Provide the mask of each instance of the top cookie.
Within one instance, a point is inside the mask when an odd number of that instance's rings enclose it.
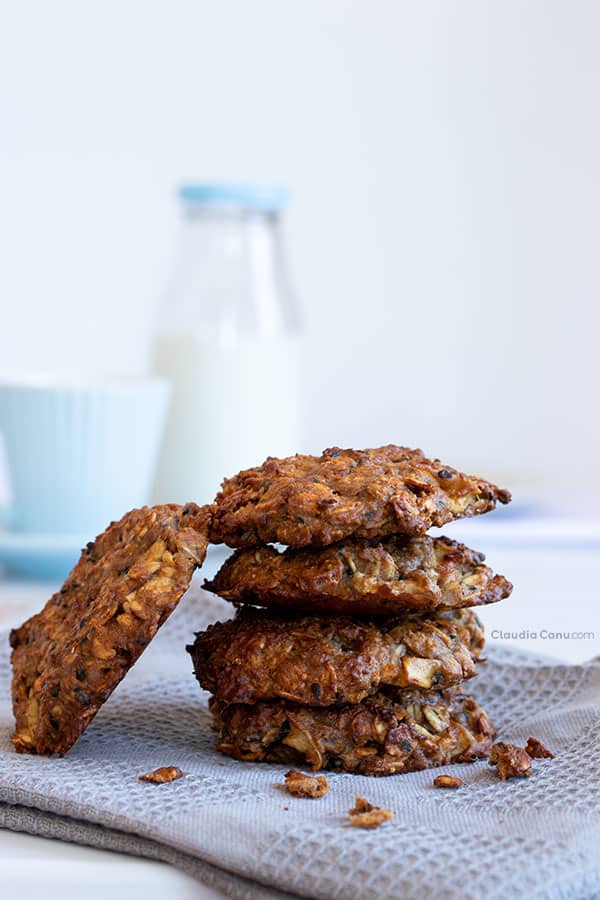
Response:
[[[211,508],[170,504],[130,511],[85,548],[80,559],[60,591],[51,598],[42,611],[11,632],[13,676],[12,691],[16,730],[11,739],[18,752],[63,755],[70,749],[178,603],[190,583],[194,569],[203,563],[207,547]]]
[[[430,460],[420,451],[388,444],[380,448],[359,451],[334,447],[324,451],[320,457],[301,455],[281,459],[269,458],[259,467],[243,471],[225,481],[216,499],[210,541],[236,547],[253,547],[265,542],[276,542],[294,547],[327,545],[353,536],[374,539],[394,534],[416,535],[455,519],[482,514],[494,508],[497,501],[506,504],[512,499],[510,493],[478,477],[466,475],[436,460]]]

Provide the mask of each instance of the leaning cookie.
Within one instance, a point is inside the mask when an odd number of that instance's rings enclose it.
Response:
[[[497,502],[509,503],[511,494],[479,477],[464,474],[436,459],[428,459],[421,451],[393,445],[383,447],[358,451],[350,449],[330,448],[319,457],[299,455],[282,459],[269,458],[259,467],[243,471],[225,481],[215,501],[215,514],[211,531],[211,541],[235,547],[251,547],[271,542],[294,546],[322,546],[355,537],[373,540],[395,534],[423,534],[432,526],[442,526],[455,519],[481,514],[493,509]]]
[[[496,602],[508,596],[513,586],[501,575],[496,575],[484,563],[485,556],[445,537],[434,538],[423,535],[418,537],[394,536],[375,542],[357,539],[318,549],[286,549],[283,553],[271,546],[236,551],[223,565],[212,581],[205,583],[205,587],[231,602],[298,609],[310,612],[378,616],[397,615],[407,611],[427,613],[441,609],[454,609]]]
[[[213,697],[211,707],[218,732],[217,749],[223,753],[243,761],[264,761],[289,765],[311,766],[313,770],[327,769],[373,776],[391,775],[460,762],[469,762],[488,755],[496,732],[487,715],[473,699],[455,688],[442,692],[402,691],[390,690],[358,703],[326,708],[305,707],[284,701],[266,702],[251,706],[241,705],[225,706]]]
[[[232,620],[212,625],[197,635],[194,645],[188,647],[200,685],[225,703],[252,703],[279,698],[305,705],[326,706],[336,703],[357,703],[386,684],[400,687],[441,688],[456,684],[475,675],[475,655],[470,648],[481,648],[483,641],[482,627],[473,611],[450,613],[431,620],[413,619],[368,621],[338,616],[293,616],[245,607]]]
[[[12,692],[16,729],[11,741],[19,752],[63,755],[70,749],[180,600],[190,583],[194,569],[204,561],[207,546],[211,507],[167,505],[132,510],[85,548],[80,559],[60,591],[50,599],[43,610],[11,633],[13,677]]]

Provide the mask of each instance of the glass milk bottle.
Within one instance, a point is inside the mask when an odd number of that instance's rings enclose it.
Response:
[[[176,261],[160,312],[153,352],[154,371],[171,380],[172,398],[155,488],[156,502],[209,502],[214,498],[224,477],[260,463],[268,456],[288,455],[300,451],[300,340],[299,327],[287,280],[280,238],[280,216],[286,200],[283,190],[250,186],[193,184],[180,188],[183,218]]]

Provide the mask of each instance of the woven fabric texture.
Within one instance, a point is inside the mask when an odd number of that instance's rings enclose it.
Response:
[[[524,654],[490,647],[488,660],[468,689],[490,714],[501,739],[523,745],[532,734],[556,752],[555,761],[536,760],[532,777],[501,783],[485,761],[442,769],[463,779],[465,786],[456,792],[436,789],[431,785],[436,770],[379,779],[329,773],[330,793],[319,801],[292,798],[277,789],[286,767],[238,762],[215,753],[206,696],[198,687],[184,646],[206,623],[231,616],[231,607],[201,589],[197,580],[180,606],[74,748],[64,759],[17,755],[11,746],[10,669],[6,634],[0,637],[0,826],[169,861],[230,897],[258,900],[292,895],[353,900],[387,897],[478,900],[509,897],[587,900],[600,894],[600,660],[581,666],[554,665]],[[344,822],[357,794],[394,811],[393,820],[373,832],[350,828]],[[168,785],[140,783],[140,773],[165,765],[178,765],[187,776]]]

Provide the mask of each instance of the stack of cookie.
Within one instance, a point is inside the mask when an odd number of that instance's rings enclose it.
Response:
[[[511,584],[484,565],[484,556],[446,538],[425,536],[428,529],[462,517],[484,513],[510,500],[510,494],[479,478],[467,476],[417,451],[391,445],[364,451],[329,449],[321,455],[271,459],[226,481],[214,504],[211,541],[238,548],[206,587],[239,607],[235,617],[199,633],[190,650],[200,685],[210,692],[219,750],[241,760],[261,760],[374,775],[386,775],[474,759],[488,754],[495,732],[486,714],[462,688],[476,673],[484,642],[481,625],[472,607],[502,599],[510,594]]]

